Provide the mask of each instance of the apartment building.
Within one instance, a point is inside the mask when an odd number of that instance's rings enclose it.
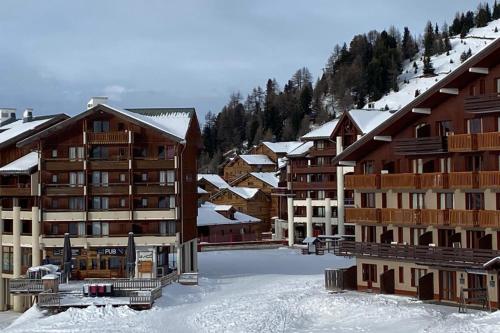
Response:
[[[444,78],[335,157],[335,165],[349,165],[354,167],[354,174],[345,176],[345,188],[354,191],[354,207],[345,208],[345,222],[355,225],[355,241],[343,241],[339,253],[356,256],[358,289],[417,296],[421,299],[432,299],[444,302],[458,302],[461,297],[470,298],[472,303],[483,302],[485,296],[492,307],[498,308],[500,298],[500,284],[499,266],[494,259],[500,254],[500,40],[497,39]]]
[[[0,109],[0,256],[1,260],[0,281],[0,312],[13,307],[18,311],[22,309],[24,305],[22,298],[14,298],[9,295],[8,280],[21,276],[30,265],[40,265],[42,256],[39,241],[40,228],[39,217],[40,190],[38,186],[39,171],[37,166],[39,161],[38,153],[23,147],[17,147],[16,143],[27,138],[32,135],[68,118],[68,116],[61,114],[45,116],[34,116],[32,109],[25,109],[22,118],[17,118],[15,109]]]
[[[14,163],[35,172],[30,178],[29,189],[36,197],[17,201],[10,195],[2,196],[3,244],[9,245],[9,239],[13,240],[11,246],[4,247],[3,264],[18,267],[12,278],[24,273],[18,263],[25,260],[26,266],[39,264],[40,262],[61,264],[64,233],[70,233],[74,257],[72,277],[76,278],[97,277],[125,277],[125,252],[128,232],[134,232],[138,261],[136,277],[155,277],[166,273],[175,266],[179,272],[197,271],[196,241],[197,237],[197,171],[196,158],[201,145],[200,130],[194,109],[122,109],[106,105],[104,100],[98,98],[90,101],[87,110],[27,137],[17,143],[17,147],[29,153]],[[30,246],[42,259],[27,261]],[[141,261],[150,261],[147,265]]]
[[[352,172],[352,167],[346,166],[334,166],[333,160],[337,154],[392,115],[390,111],[366,110],[350,110],[338,118],[324,124],[301,137],[303,143],[287,154],[287,185],[286,190],[282,188],[275,192],[287,197],[287,222],[281,218],[276,220],[277,235],[282,238],[288,236],[290,246],[301,242],[304,238],[321,235],[354,235],[353,224],[344,224],[343,210],[344,204],[353,205],[352,191],[344,191],[343,175]]]

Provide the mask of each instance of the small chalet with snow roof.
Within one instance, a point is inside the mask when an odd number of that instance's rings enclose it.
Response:
[[[230,187],[230,185],[220,176],[216,174],[198,174],[197,177],[198,187],[203,190],[209,193],[210,195],[211,196],[215,194],[219,191],[224,188]]]
[[[269,172],[276,171],[276,163],[271,160],[267,155],[260,154],[254,155],[246,154],[238,155],[226,164],[223,169],[224,179],[229,182],[233,181],[237,178],[251,172]]]

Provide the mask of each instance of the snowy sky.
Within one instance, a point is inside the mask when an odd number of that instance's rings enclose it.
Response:
[[[239,90],[245,96],[256,85],[264,86],[268,77],[275,77],[281,85],[300,67],[307,66],[315,76],[319,75],[335,43],[349,42],[353,35],[394,25],[402,30],[406,24],[413,33],[422,31],[427,19],[443,24],[444,20],[451,21],[456,11],[476,8],[476,0],[428,0],[412,1],[390,0],[307,0],[265,0],[237,1],[233,0],[131,1],[127,0],[105,1],[88,0],[72,1],[32,1],[1,0],[0,36],[2,43],[0,50],[0,107],[33,107],[37,115],[58,112],[76,114],[82,110],[90,96],[108,95],[113,105],[126,107],[183,106],[195,106],[201,119],[208,110],[219,112],[231,92]]]

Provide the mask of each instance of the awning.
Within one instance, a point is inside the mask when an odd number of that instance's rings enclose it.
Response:
[[[30,174],[34,168],[38,166],[38,152],[31,152],[0,168],[0,174],[6,175],[15,174]]]

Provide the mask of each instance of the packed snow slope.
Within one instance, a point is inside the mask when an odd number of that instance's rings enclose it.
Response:
[[[449,55],[445,53],[431,57],[436,76],[428,77],[423,77],[423,63],[421,55],[415,60],[418,67],[416,74],[413,65],[413,61],[406,61],[403,65],[403,69],[402,73],[399,77],[399,91],[390,93],[373,103],[374,109],[383,109],[387,106],[391,110],[398,110],[410,102],[415,98],[415,91],[418,90],[422,93],[455,69],[461,64],[460,56],[463,52],[467,52],[470,48],[473,56],[494,40],[500,37],[500,32],[494,32],[496,27],[500,31],[500,20],[491,21],[486,27],[471,29],[465,38],[461,40],[458,35],[450,38],[452,49]]]
[[[339,294],[330,294],[324,290],[322,273],[325,267],[343,267],[352,265],[353,261],[331,255],[317,256],[302,256],[295,249],[210,252],[201,253],[199,257],[201,277],[199,286],[182,286],[175,284],[165,288],[163,296],[150,311],[135,311],[125,307],[113,308],[109,307],[101,308],[72,309],[60,314],[49,316],[32,308],[11,325],[5,332],[148,332],[307,332],[427,332],[460,332],[477,333],[500,332],[500,313],[473,312],[466,314],[458,314],[456,308],[423,304],[410,298],[351,292]]]

